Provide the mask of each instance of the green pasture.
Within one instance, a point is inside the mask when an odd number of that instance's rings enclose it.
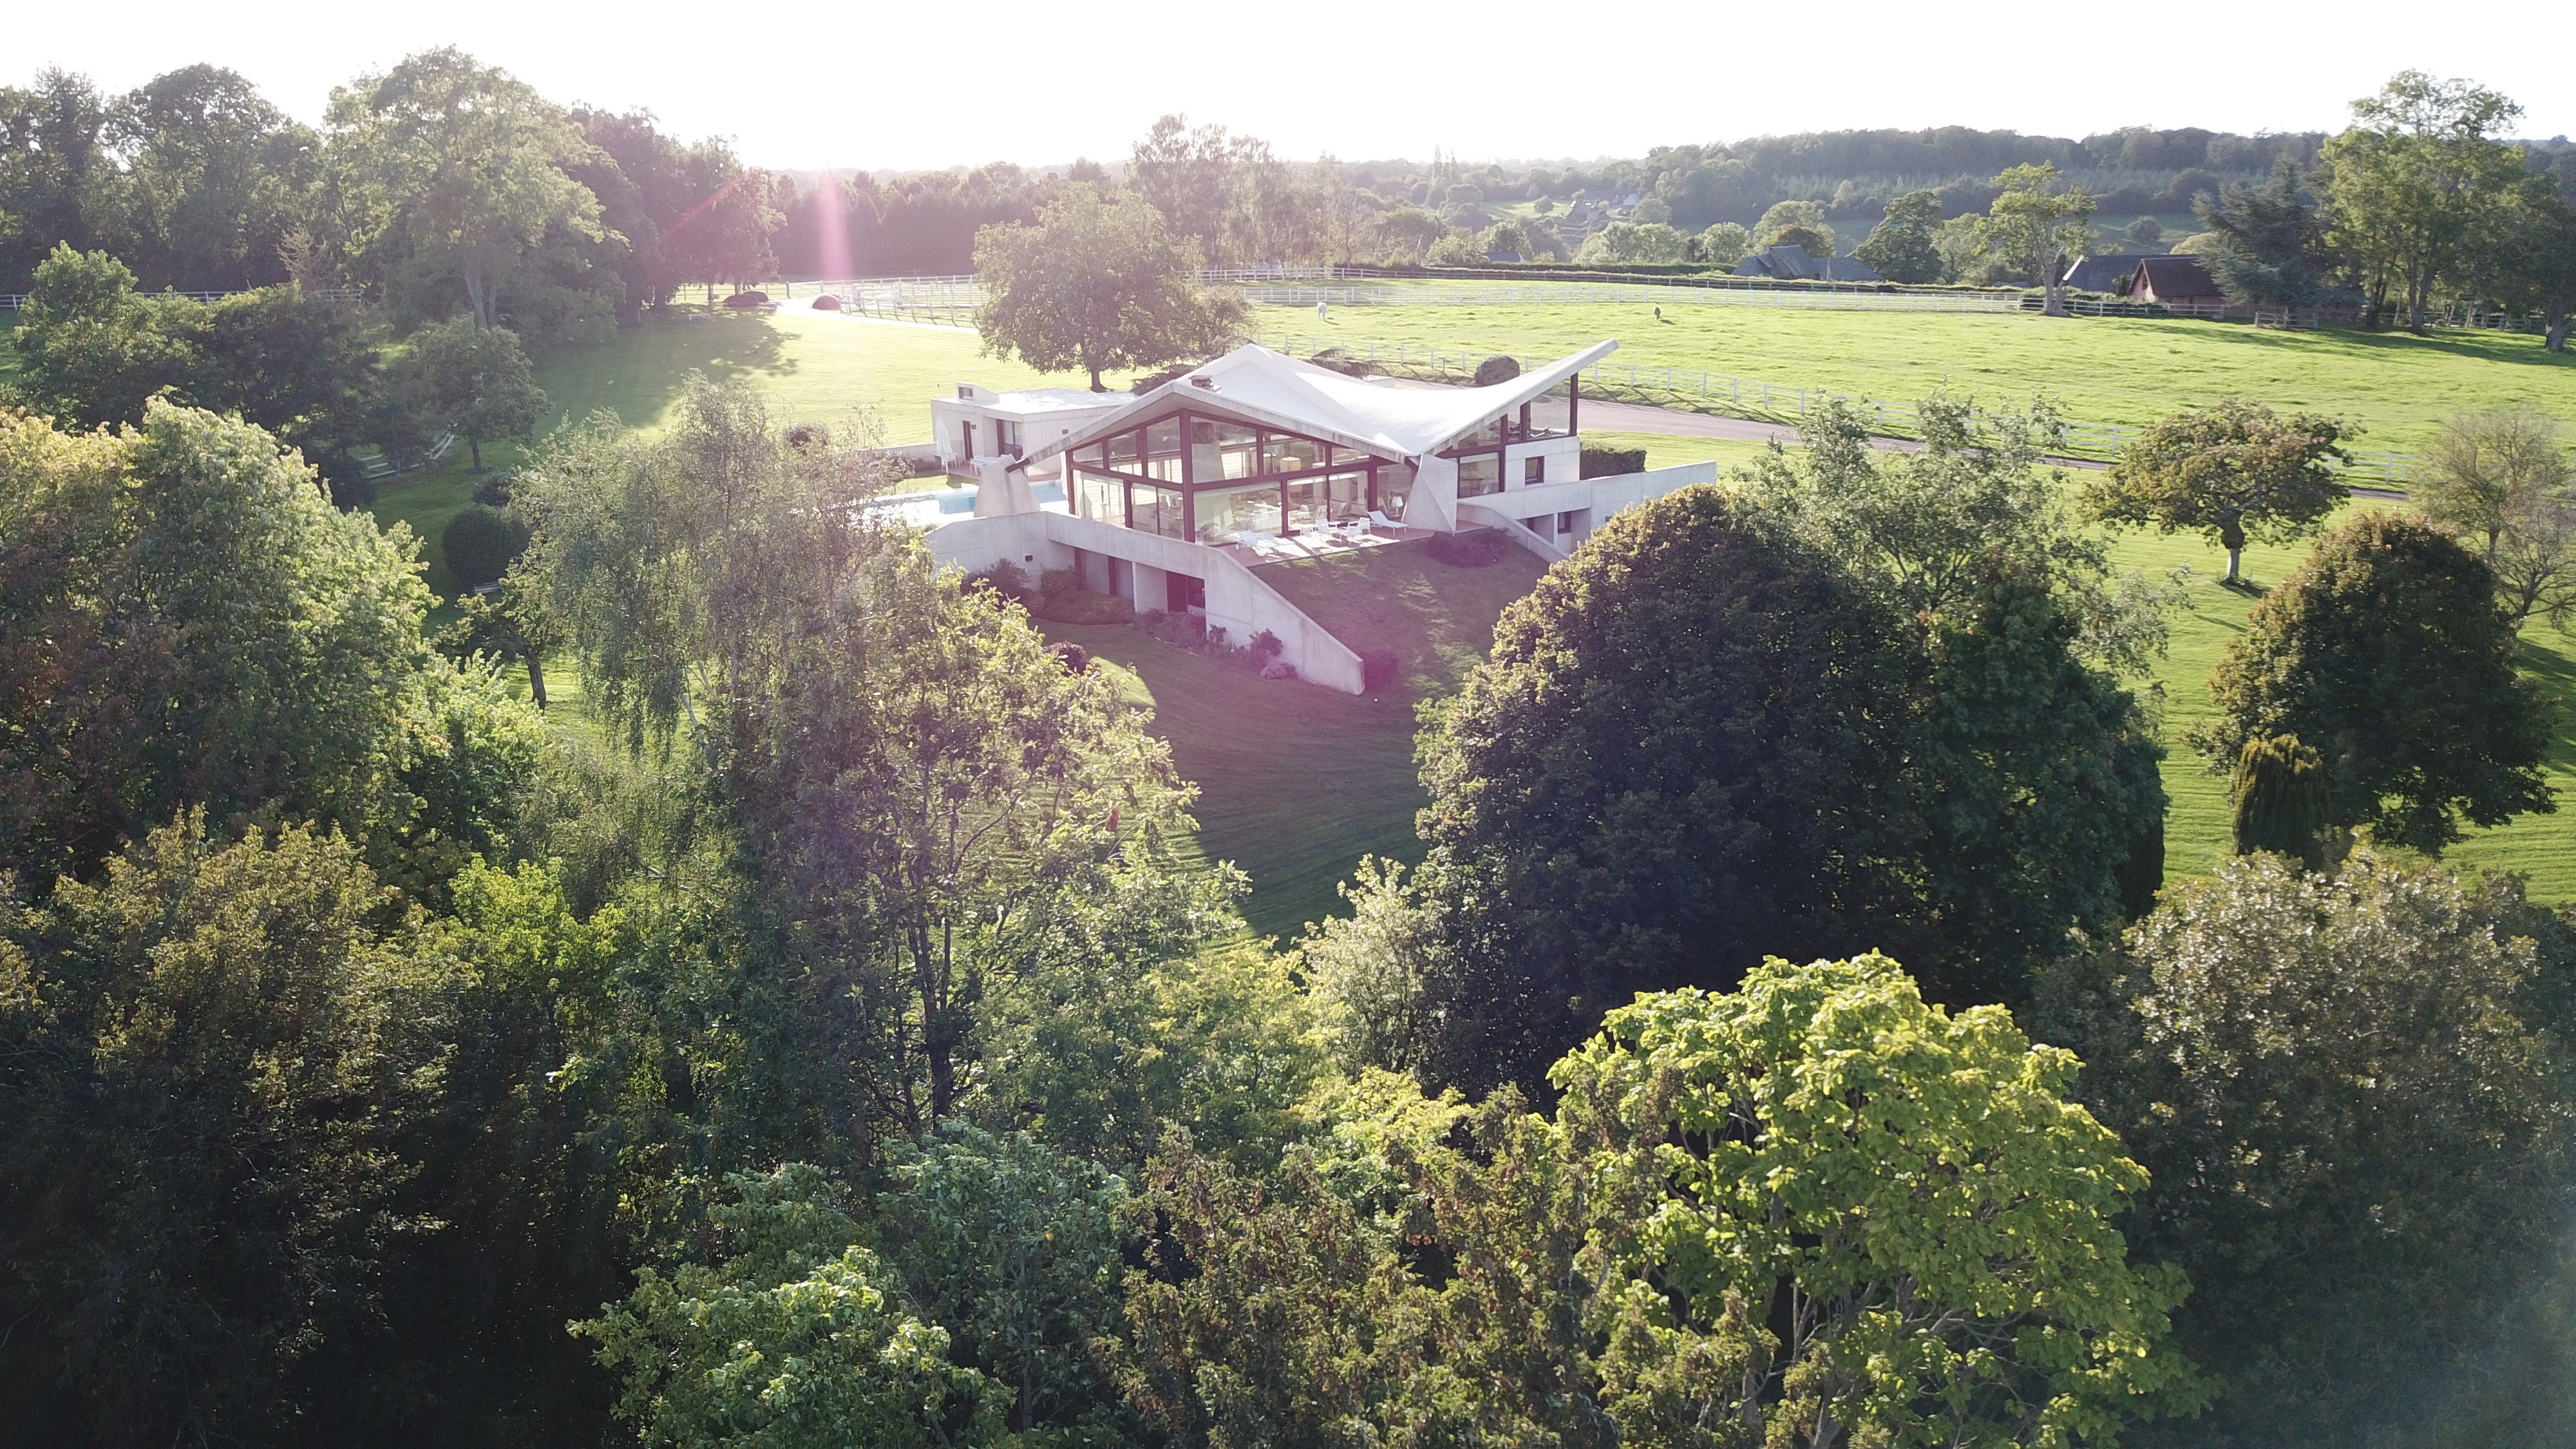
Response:
[[[2412,451],[2445,419],[2458,412],[2527,404],[2576,424],[2576,356],[2549,354],[2534,335],[2444,330],[2420,338],[2401,332],[2291,331],[2186,319],[2052,319],[2033,314],[1904,313],[1775,309],[1709,304],[1668,304],[1659,323],[1649,305],[1344,306],[1319,323],[1311,308],[1256,308],[1256,328],[1353,344],[1430,346],[1453,352],[1562,357],[1608,337],[1622,343],[1611,364],[1678,368],[1906,403],[1945,386],[2001,405],[2049,390],[2075,421],[2137,425],[2220,396],[2254,397],[2278,409],[2333,413],[2361,426],[2360,448]]]

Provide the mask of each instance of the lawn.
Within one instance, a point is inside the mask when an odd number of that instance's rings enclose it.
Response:
[[[2049,389],[2076,421],[2141,425],[2180,407],[2230,395],[2258,399],[2277,408],[2325,411],[2362,425],[2361,448],[2413,451],[2442,420],[2459,411],[2527,403],[2576,424],[2576,356],[2547,354],[2536,336],[2444,330],[2421,338],[2402,333],[2296,332],[2184,319],[2049,319],[2033,314],[1948,314],[1775,310],[1715,305],[1669,305],[1660,324],[1643,305],[1351,306],[1336,308],[1320,327],[1311,309],[1255,308],[1256,328],[1351,343],[1430,345],[1454,351],[1561,357],[1608,337],[1623,343],[1613,362],[1674,367],[1906,402],[1945,385],[2002,404]]]
[[[1039,373],[1018,363],[982,357],[975,334],[798,311],[662,321],[623,331],[601,346],[565,349],[539,360],[537,375],[553,409],[549,428],[571,425],[603,410],[647,432],[666,426],[689,373],[758,382],[777,418],[849,425],[882,444],[918,443],[930,439],[928,401],[967,379],[996,387],[1081,386],[1087,379]],[[407,522],[422,539],[430,586],[445,601],[458,589],[436,549],[437,533],[469,499],[475,482],[461,447],[439,467],[406,477],[383,489],[372,511],[381,523]],[[494,470],[514,466],[522,454],[514,444],[486,444],[485,463]]]

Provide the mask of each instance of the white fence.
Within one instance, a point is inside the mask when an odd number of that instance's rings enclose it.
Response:
[[[139,294],[148,300],[177,299],[209,304],[242,293],[237,291],[162,291]],[[363,300],[360,290],[347,288],[315,289],[315,294],[327,300],[353,302]],[[29,294],[0,293],[0,310],[19,311],[31,299]]]
[[[1715,415],[1795,425],[1810,411],[1831,401],[1848,406],[1877,436],[1920,437],[1922,422],[1914,406],[1821,389],[1798,388],[1696,369],[1604,362],[1583,373],[1586,390],[1605,397]],[[1310,356],[1328,351],[1382,374],[1440,381],[1465,381],[1488,354],[1457,352],[1422,345],[1357,343],[1302,333],[1260,333],[1251,340],[1278,352]],[[2061,449],[2071,457],[2112,459],[2143,430],[2127,425],[2066,421],[2061,423]],[[2413,455],[2388,451],[2350,450],[2341,471],[2348,482],[2361,486],[2402,489],[2415,468]],[[1516,358],[1525,370],[1554,359]]]

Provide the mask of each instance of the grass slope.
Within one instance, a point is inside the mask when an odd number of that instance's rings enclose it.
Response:
[[[759,385],[778,418],[852,425],[890,445],[930,439],[929,399],[950,394],[962,379],[1000,388],[1085,385],[1085,378],[1039,373],[1018,363],[982,357],[975,334],[803,312],[743,316],[687,314],[622,331],[600,346],[566,349],[541,359],[535,371],[553,409],[547,427],[571,426],[603,410],[648,433],[666,427],[690,372],[719,380],[748,379]],[[372,511],[380,523],[407,522],[420,538],[430,586],[443,601],[458,592],[435,543],[446,522],[469,501],[475,480],[461,448],[440,466],[404,478],[383,489]],[[522,450],[505,442],[484,447],[486,465],[499,470],[518,463]]]
[[[1155,714],[1154,731],[1170,742],[1180,774],[1199,785],[1199,845],[1210,858],[1237,863],[1254,883],[1245,916],[1260,935],[1288,936],[1341,906],[1335,888],[1365,854],[1416,861],[1424,849],[1414,833],[1414,813],[1427,803],[1416,778],[1413,753],[1416,701],[1448,694],[1489,651],[1495,623],[1505,605],[1528,592],[1541,572],[1538,559],[1516,550],[1485,569],[1460,569],[1436,561],[1416,544],[1267,567],[1261,576],[1356,649],[1392,649],[1403,663],[1398,686],[1377,698],[1352,698],[1295,682],[1263,681],[1247,671],[1164,645],[1127,626],[1040,625],[1049,638],[1076,642],[1119,668]]]
[[[2257,398],[2275,407],[2338,414],[2363,426],[2362,448],[2413,450],[2453,412],[2526,403],[2576,423],[2576,356],[2547,354],[2536,336],[2444,330],[2421,338],[2402,333],[2294,332],[2184,319],[2049,319],[2037,315],[1833,312],[1702,305],[1669,306],[1660,324],[1643,305],[1343,307],[1320,326],[1311,309],[1255,308],[1255,327],[1354,343],[1430,345],[1453,351],[1563,356],[1608,337],[1623,343],[1612,362],[1685,368],[1905,402],[1945,385],[1997,402],[2023,399],[2041,388],[2056,393],[2072,419],[2141,425],[2175,409],[2225,395]]]

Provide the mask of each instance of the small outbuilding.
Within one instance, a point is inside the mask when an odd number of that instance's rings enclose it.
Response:
[[[2131,301],[2162,304],[2170,306],[2209,307],[2224,306],[2228,299],[2203,262],[2193,255],[2178,254],[2142,258],[2134,271],[2129,294]]]
[[[2116,293],[2134,278],[2139,263],[2159,254],[2147,253],[2108,253],[2086,255],[2074,259],[2061,279],[2063,285],[2074,290],[2102,293]]]

